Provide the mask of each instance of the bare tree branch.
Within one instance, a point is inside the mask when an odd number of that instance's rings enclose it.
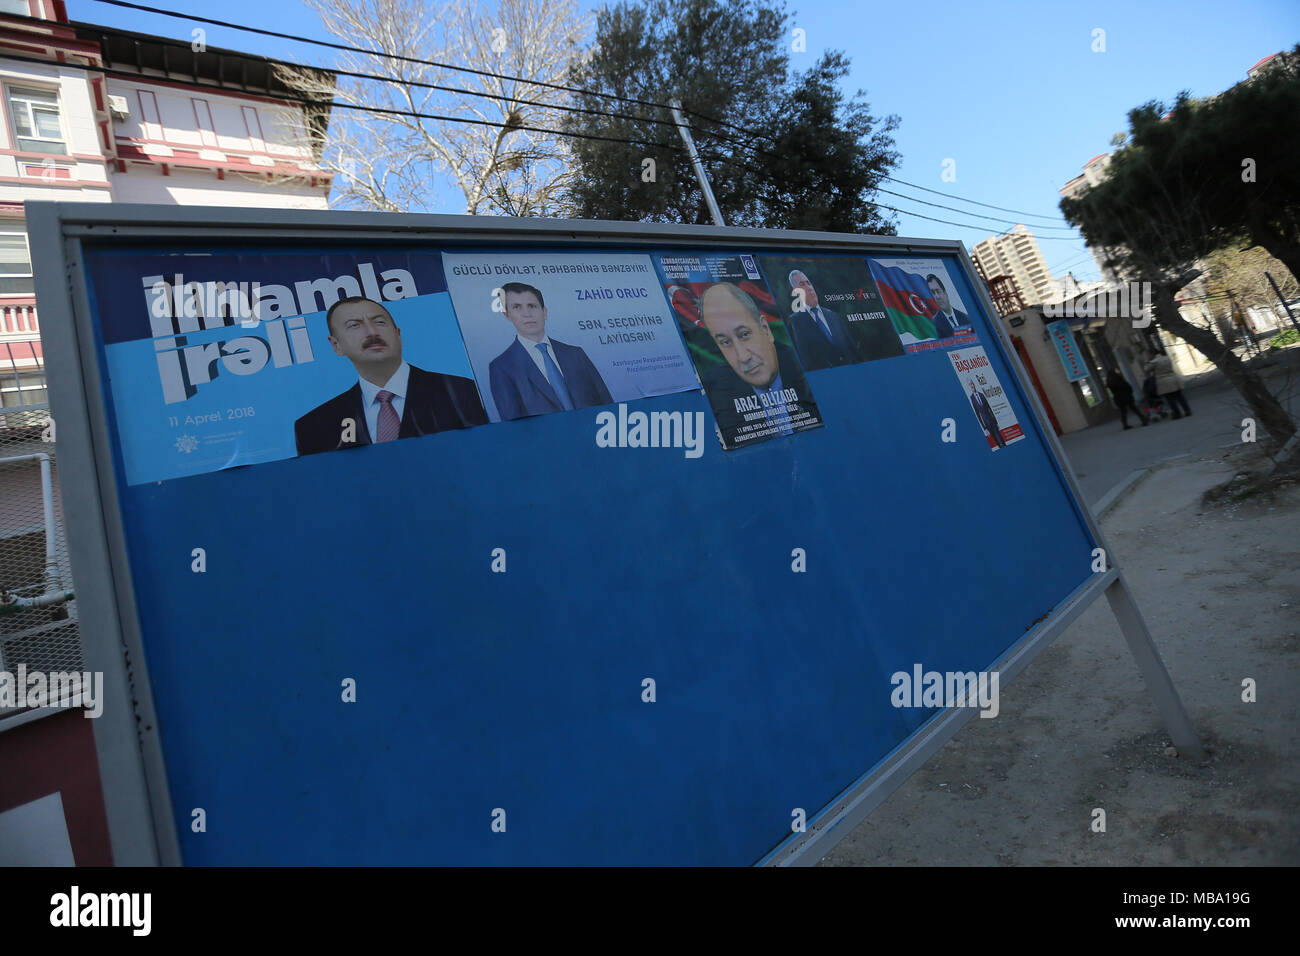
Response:
[[[558,127],[560,112],[552,107],[570,104],[569,94],[538,83],[564,83],[586,47],[591,28],[589,15],[579,14],[575,0],[500,0],[492,7],[483,0],[454,0],[445,4],[429,4],[420,0],[307,0],[329,32],[346,44],[380,53],[342,52],[333,66],[340,71],[381,76],[384,80],[339,76],[336,103],[504,124],[489,126],[353,109],[335,109],[322,165],[335,174],[334,206],[395,211],[432,209],[438,207],[437,181],[445,175],[460,189],[467,213],[542,216],[560,214],[563,190],[572,175],[571,154],[566,139],[516,127]],[[305,71],[281,70],[284,79],[305,92],[321,83]],[[455,64],[497,75],[469,74],[432,64]]]

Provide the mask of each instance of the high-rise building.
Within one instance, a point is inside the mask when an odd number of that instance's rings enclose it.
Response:
[[[1006,233],[988,238],[975,245],[972,255],[985,274],[991,277],[1005,274],[1011,276],[1024,300],[1029,303],[1041,303],[1053,300],[1059,293],[1059,285],[1055,282],[1032,232],[1024,224],[1018,224]]]
[[[1095,156],[1086,163],[1081,174],[1073,178],[1059,190],[1060,195],[1068,199],[1074,199],[1104,180],[1113,154],[1108,152]],[[1104,282],[1117,283],[1122,281],[1122,277],[1105,265],[1105,256],[1098,250],[1088,244],[1087,248]]]

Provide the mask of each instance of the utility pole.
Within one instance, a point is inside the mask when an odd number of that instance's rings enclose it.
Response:
[[[1287,314],[1294,328],[1300,332],[1300,326],[1286,301],[1283,296],[1277,284],[1269,272],[1265,271],[1265,275]]]
[[[1231,305],[1231,313],[1234,326],[1244,334],[1248,343],[1247,352],[1248,356],[1252,349],[1258,354],[1259,348],[1244,312],[1236,300],[1232,290],[1226,289]]]
[[[714,196],[701,160],[692,139],[687,121],[682,113],[680,100],[674,98],[671,102],[671,109],[680,134],[685,143],[707,205],[714,222],[717,226],[725,226],[723,218]]]

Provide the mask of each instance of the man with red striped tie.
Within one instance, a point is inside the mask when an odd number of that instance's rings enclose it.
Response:
[[[357,384],[295,421],[296,446],[299,456],[429,434],[448,429],[486,424],[488,420],[473,379],[426,371],[403,361],[400,330],[384,305],[356,295],[339,300],[326,312],[329,340],[336,354],[350,359],[359,375]]]

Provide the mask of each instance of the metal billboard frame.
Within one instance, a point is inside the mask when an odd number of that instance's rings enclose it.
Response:
[[[1085,526],[1109,558],[1111,552],[1025,370],[962,243],[956,241],[730,227],[435,215],[85,203],[27,202],[27,222],[34,262],[40,262],[35,278],[53,417],[57,423],[68,544],[83,625],[82,636],[87,667],[104,673],[104,711],[94,728],[113,857],[117,865],[179,865],[182,861],[127,555],[106,413],[82,257],[82,241],[193,239],[197,234],[224,242],[337,241],[543,243],[566,241],[621,246],[694,247],[709,241],[752,248],[859,254],[925,254],[957,257],[995,335],[996,347],[1012,372]],[[1082,585],[990,667],[1010,680],[1104,593],[1176,747],[1193,759],[1203,755],[1202,746],[1119,567],[1111,566]],[[969,707],[949,707],[924,724],[883,761],[819,811],[804,833],[793,834],[758,862],[768,865],[812,865],[893,792],[976,713]]]

